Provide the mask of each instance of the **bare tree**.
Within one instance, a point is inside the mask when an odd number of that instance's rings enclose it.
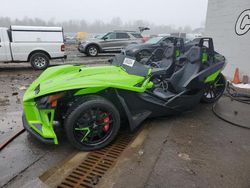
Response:
[[[12,19],[8,17],[0,17],[0,26],[3,27],[8,27],[11,25],[23,25],[46,26],[63,26],[65,32],[73,32],[84,31],[92,33],[102,33],[113,30],[122,29],[133,30],[137,30],[139,26],[149,27],[151,30],[146,32],[149,34],[153,33],[156,34],[162,33],[183,32],[192,32],[192,28],[191,27],[187,25],[183,27],[179,27],[177,28],[174,26],[169,24],[163,25],[156,25],[147,21],[143,20],[136,20],[132,21],[124,22],[119,17],[115,17],[109,22],[104,22],[101,20],[97,20],[91,23],[86,22],[84,19],[80,20],[70,20],[59,22],[58,22],[53,18],[47,21],[45,21],[39,18],[31,18],[25,17],[22,19]]]

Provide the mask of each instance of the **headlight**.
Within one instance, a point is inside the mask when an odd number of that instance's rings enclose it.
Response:
[[[61,92],[59,93],[55,93],[51,95],[46,96],[37,98],[36,103],[38,107],[38,108],[43,109],[49,108],[53,108],[57,107],[57,105],[58,99],[59,99],[66,95],[66,92]]]
[[[83,45],[87,42],[85,41],[81,41],[80,40],[79,45]]]

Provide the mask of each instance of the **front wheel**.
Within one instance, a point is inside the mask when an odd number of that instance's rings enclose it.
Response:
[[[207,84],[205,88],[204,93],[201,99],[201,102],[208,103],[213,103],[217,101],[222,95],[225,89],[226,85],[226,80],[224,76],[220,73],[217,77],[214,82]]]
[[[97,97],[97,98],[90,99],[84,102],[73,109],[70,110],[69,115],[66,120],[64,125],[65,127],[67,137],[70,143],[76,148],[80,150],[87,151],[95,150],[102,148],[106,146],[113,141],[118,133],[120,126],[120,116],[118,111],[112,103],[105,99]]]
[[[98,47],[95,45],[90,45],[89,47],[88,45],[86,52],[88,56],[94,57],[98,55]]]
[[[49,65],[49,59],[48,55],[47,55],[44,53],[34,53],[30,58],[30,62],[32,67],[36,70],[42,70],[46,69]]]

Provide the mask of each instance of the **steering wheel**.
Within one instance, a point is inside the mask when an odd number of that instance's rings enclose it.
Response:
[[[160,68],[160,67],[159,63],[155,62],[150,62],[149,65],[154,68]]]

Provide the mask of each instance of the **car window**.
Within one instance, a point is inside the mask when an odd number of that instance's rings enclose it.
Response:
[[[173,43],[173,39],[171,38],[165,38],[163,41],[167,43]]]
[[[108,33],[105,37],[105,38],[110,39],[116,39],[117,38],[116,33]]]
[[[148,44],[155,44],[159,42],[163,37],[154,37],[150,39],[145,43]]]
[[[132,33],[130,34],[136,38],[143,38],[141,34],[139,33]]]
[[[126,33],[117,33],[117,39],[126,39],[130,38],[128,34]]]

